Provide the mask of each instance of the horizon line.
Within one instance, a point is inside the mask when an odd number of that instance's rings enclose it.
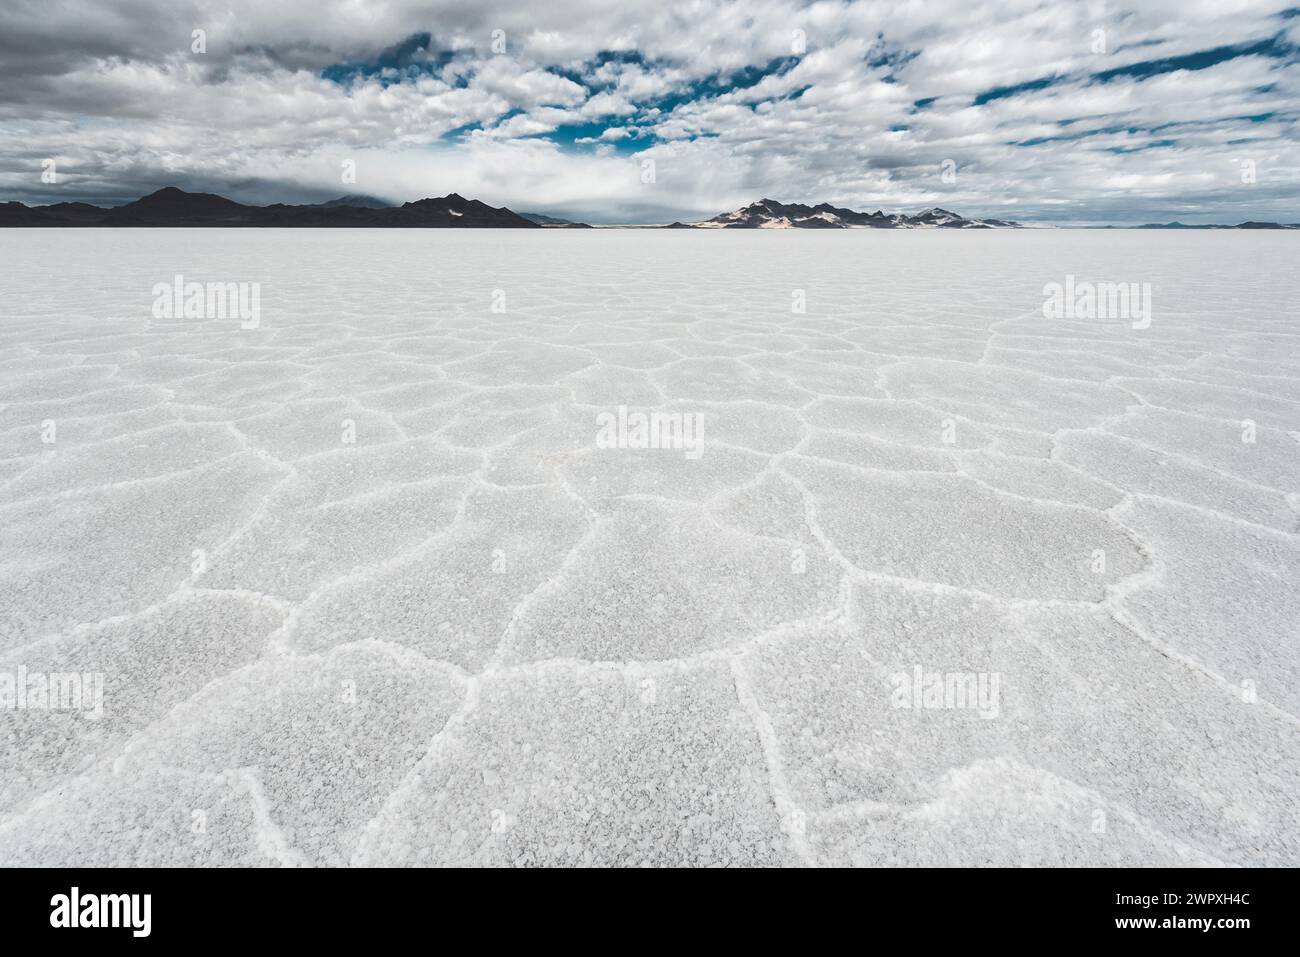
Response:
[[[824,206],[865,215],[883,213],[883,205],[870,213],[828,203],[785,202],[764,196],[734,210],[727,210],[703,219],[678,219],[662,222],[588,222],[556,212],[540,212],[532,208],[520,212],[508,206],[493,206],[483,201],[465,196],[454,190],[442,196],[429,196],[398,202],[369,193],[344,193],[322,201],[293,203],[280,200],[269,203],[255,203],[232,199],[220,193],[203,190],[187,190],[169,183],[132,199],[111,206],[85,199],[71,199],[48,203],[29,203],[19,199],[0,200],[0,207],[17,205],[30,210],[41,210],[64,206],[87,206],[106,211],[116,210],[169,190],[187,196],[210,196],[251,209],[268,209],[278,206],[294,209],[398,209],[418,203],[455,198],[526,219],[537,216],[564,221],[552,224],[532,222],[544,229],[584,228],[603,229],[636,228],[666,228],[679,225],[689,228],[733,228],[742,229],[805,228],[792,225],[788,227],[704,226],[720,217],[764,203],[812,208]],[[888,216],[919,216],[934,210],[949,213],[969,222],[1008,222],[1012,225],[986,228],[1071,229],[1237,229],[1255,227],[1300,230],[1300,222],[1287,222],[1285,218],[1265,219],[1246,219],[1236,223],[1226,222],[1200,223],[1174,219],[1165,221],[1123,222],[1092,220],[1003,220],[999,217],[969,216],[932,204],[913,214],[902,212],[882,214]],[[132,224],[66,224],[63,228],[133,228]],[[367,199],[389,204],[385,206],[350,205],[339,202],[349,198]],[[891,228],[860,225],[831,227],[849,229],[886,229]],[[188,226],[170,227],[145,224],[138,228],[195,228]],[[304,225],[279,228],[331,228],[326,226]],[[354,228],[390,228],[357,223]],[[248,225],[228,228],[268,228],[263,226]],[[28,228],[61,228],[44,225]],[[12,228],[20,224],[0,224]],[[502,228],[487,226],[462,228]],[[946,228],[921,226],[912,228]]]

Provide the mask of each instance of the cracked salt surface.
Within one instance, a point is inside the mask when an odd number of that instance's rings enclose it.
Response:
[[[0,864],[855,864],[1300,865],[1300,330],[1294,314],[1300,283],[1287,235],[1048,232],[972,234],[587,232],[5,230],[0,239],[0,675],[102,675],[102,716],[7,698],[0,710]],[[1153,323],[1042,318],[1042,287],[1066,277],[1153,283]],[[179,273],[198,281],[261,282],[262,322],[151,318],[152,286]],[[601,447],[596,417],[622,407],[700,417],[701,451]],[[977,702],[909,694],[910,679],[963,674],[996,697]],[[791,313],[792,290],[805,290],[807,312]]]

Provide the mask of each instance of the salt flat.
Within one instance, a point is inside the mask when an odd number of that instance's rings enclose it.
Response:
[[[1300,274],[1293,235],[1237,232],[903,232],[8,230],[0,239],[0,674],[101,676],[102,713],[32,699],[0,709],[0,864],[863,864],[1300,864]],[[1120,317],[1045,318],[1045,286],[1067,280],[1151,284],[1149,324]],[[156,317],[154,285],[185,281],[260,284],[259,319]],[[599,420],[658,410],[698,426],[695,450],[601,442]]]

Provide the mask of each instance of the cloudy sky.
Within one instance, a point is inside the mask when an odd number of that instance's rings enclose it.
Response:
[[[962,213],[1064,223],[1233,222],[1254,218],[1300,221],[1300,8],[1257,0],[813,2],[782,0],[548,3],[262,0],[6,0],[0,8],[0,199],[39,203],[81,200],[114,205],[165,185],[213,191],[247,202],[316,201],[355,192],[401,201],[456,192],[497,205],[603,222],[656,222],[707,217],[761,198],[911,212],[936,204]],[[52,158],[57,182],[42,182],[43,163]],[[356,184],[342,182],[346,161],[356,170]]]

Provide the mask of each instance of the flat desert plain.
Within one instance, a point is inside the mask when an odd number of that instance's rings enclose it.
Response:
[[[0,864],[15,865],[835,864],[1300,865],[1300,272],[1294,234],[1165,231],[7,230],[0,235]],[[190,284],[238,284],[249,314],[170,308]]]

